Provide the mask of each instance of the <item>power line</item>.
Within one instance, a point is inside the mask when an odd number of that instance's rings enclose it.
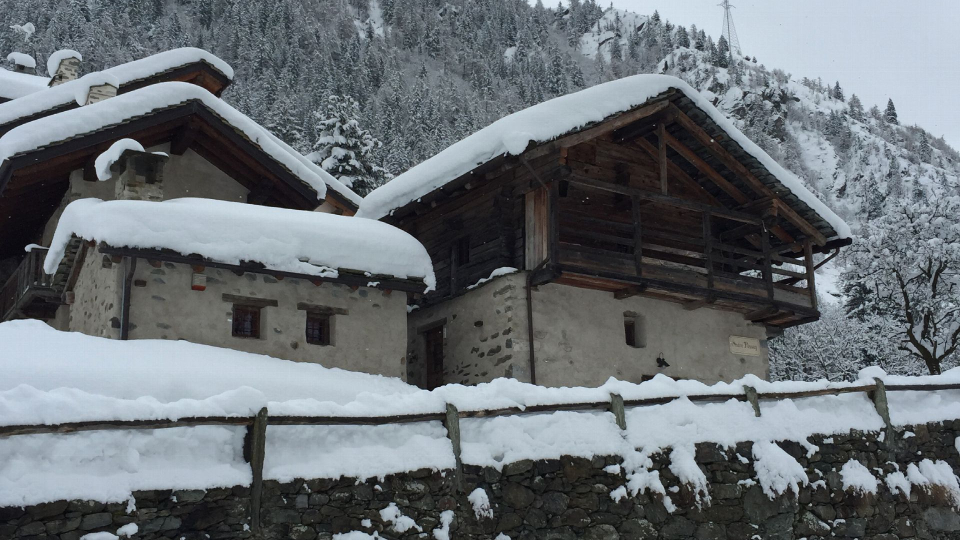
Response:
[[[735,6],[731,5],[729,0],[724,0],[719,6],[724,8],[724,19],[722,35],[726,40],[730,48],[731,54],[738,56],[742,56],[742,52],[732,15],[732,10]]]

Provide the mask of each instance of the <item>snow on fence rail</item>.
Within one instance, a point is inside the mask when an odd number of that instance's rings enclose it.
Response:
[[[243,452],[244,458],[251,466],[253,481],[251,487],[251,524],[254,530],[259,530],[259,521],[267,425],[282,426],[380,425],[440,421],[446,429],[453,448],[456,465],[455,478],[458,489],[462,488],[462,469],[459,419],[480,418],[560,412],[608,411],[612,413],[620,430],[627,430],[625,408],[661,405],[680,399],[686,399],[692,402],[724,402],[732,399],[751,404],[757,417],[761,416],[760,402],[766,400],[784,400],[866,392],[891,435],[893,426],[891,421],[887,399],[887,392],[911,391],[930,392],[953,390],[960,390],[960,384],[886,384],[878,378],[871,384],[788,392],[758,392],[753,386],[745,386],[742,393],[680,395],[625,400],[618,394],[611,394],[609,401],[600,401],[548,404],[492,409],[459,410],[453,404],[447,404],[444,412],[381,416],[270,416],[266,407],[262,408],[256,416],[209,416],[172,419],[83,421],[44,425],[16,425],[0,426],[0,437],[21,435],[70,433],[82,431],[156,429],[201,426],[247,426]]]

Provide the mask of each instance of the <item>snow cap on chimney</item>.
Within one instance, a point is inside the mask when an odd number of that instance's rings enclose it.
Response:
[[[107,72],[93,72],[79,79],[75,97],[77,104],[81,106],[88,105],[116,96],[119,88],[119,81],[117,77]]]
[[[67,49],[62,49],[51,54],[47,61],[47,67],[48,73],[51,77],[50,86],[55,86],[78,78],[82,59],[82,55],[78,51]]]
[[[22,73],[27,73],[36,68],[36,61],[32,56],[19,52],[12,52],[5,58],[14,65],[14,71]]]

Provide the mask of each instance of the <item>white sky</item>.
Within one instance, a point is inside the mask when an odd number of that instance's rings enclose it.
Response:
[[[755,56],[769,68],[781,68],[798,79],[805,76],[831,82],[839,81],[847,96],[855,92],[867,108],[875,104],[884,109],[888,98],[893,98],[902,124],[918,124],[937,136],[943,135],[955,149],[960,146],[960,0],[733,0],[735,23],[744,55]],[[614,7],[651,15],[655,9],[672,22],[689,26],[692,22],[718,40],[722,30],[723,12],[719,0],[612,0]],[[599,0],[605,8],[608,0]]]

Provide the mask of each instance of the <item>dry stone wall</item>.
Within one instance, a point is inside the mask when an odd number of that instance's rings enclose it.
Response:
[[[135,539],[203,540],[254,539],[330,540],[337,533],[357,530],[377,533],[387,539],[439,538],[432,532],[443,529],[443,512],[454,513],[448,531],[451,539],[492,540],[503,534],[514,540],[550,540],[691,539],[710,540],[858,538],[876,540],[960,538],[960,520],[954,496],[943,486],[914,487],[909,496],[891,492],[883,482],[884,476],[926,459],[948,462],[955,473],[960,472],[957,444],[960,420],[944,424],[918,425],[891,438],[871,432],[810,439],[819,448],[808,456],[808,447],[789,442],[778,444],[805,469],[812,484],[771,499],[758,484],[751,442],[726,449],[710,443],[697,445],[695,460],[707,480],[710,501],[702,500],[671,471],[669,453],[651,456],[675,509],[669,512],[660,495],[615,496],[627,480],[619,457],[572,458],[516,462],[497,468],[465,465],[460,490],[453,472],[421,470],[379,479],[300,480],[282,483],[267,481],[264,486],[260,534],[249,529],[249,488],[240,487],[193,491],[147,491],[135,493],[135,501],[106,504],[88,501],[60,501],[22,508],[0,508],[0,538],[20,540],[76,540],[93,531],[113,532],[129,522],[139,526]],[[845,491],[840,469],[855,458],[881,482],[875,495]],[[417,525],[399,533],[383,511],[392,505]],[[468,496],[478,487],[488,496],[492,513],[476,510]]]

